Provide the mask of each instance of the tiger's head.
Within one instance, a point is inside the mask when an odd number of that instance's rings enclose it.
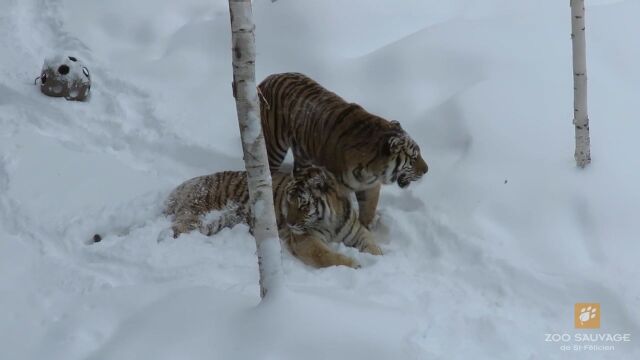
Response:
[[[424,159],[422,158],[419,147],[413,139],[405,132],[397,121],[391,121],[390,130],[381,137],[380,141],[382,145],[376,153],[372,152],[370,156],[375,156],[375,158],[369,162],[368,166],[361,165],[355,169],[354,174],[356,178],[376,180],[386,184],[396,183],[402,188],[406,188],[410,183],[419,179],[428,171],[428,166]]]
[[[406,132],[402,132],[389,136],[384,146],[383,152],[389,156],[386,168],[382,177],[382,183],[387,184],[395,182],[402,188],[406,188],[410,183],[419,179],[428,171],[428,165],[422,157],[419,146],[415,142]]]
[[[334,176],[323,168],[315,166],[311,166],[297,170],[292,180],[286,188],[287,213],[286,218],[287,225],[293,233],[302,233],[312,231],[329,232],[333,223],[340,219],[345,211],[351,211],[351,204],[347,192],[342,191],[338,182]]]

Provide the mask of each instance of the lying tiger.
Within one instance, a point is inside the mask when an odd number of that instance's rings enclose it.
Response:
[[[289,148],[293,149],[294,171],[312,164],[323,166],[337,177],[338,182],[355,192],[358,199],[360,222],[368,227],[375,217],[381,184],[397,183],[401,188],[407,187],[411,182],[419,179],[427,172],[428,166],[421,156],[419,147],[403,129],[397,121],[389,121],[368,112],[359,105],[347,102],[303,74],[295,73],[283,73],[269,76],[259,85],[261,105],[261,121],[272,173],[279,168]]]
[[[317,267],[326,267],[334,265],[343,265],[355,268],[360,266],[355,259],[338,253],[329,248],[328,242],[341,242],[348,246],[376,255],[382,254],[369,230],[360,224],[356,208],[352,206],[349,191],[345,191],[332,174],[318,167],[312,166],[302,170],[294,176],[287,173],[277,172],[272,174],[275,212],[280,236],[292,253],[306,264]],[[226,171],[194,178],[183,183],[172,192],[167,203],[165,214],[173,217],[172,229],[175,237],[183,233],[198,229],[203,234],[212,235],[224,228],[229,228],[241,223],[251,226],[251,217],[246,172],[240,171]],[[207,217],[213,210],[214,216]]]

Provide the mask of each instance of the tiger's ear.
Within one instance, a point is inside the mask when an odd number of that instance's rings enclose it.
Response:
[[[391,135],[387,140],[385,145],[387,153],[391,155],[396,154],[400,152],[405,143],[405,140],[403,136],[393,135]]]
[[[293,181],[287,184],[284,189],[286,196],[287,201],[292,201],[295,197],[295,186]]]
[[[399,121],[395,120],[391,120],[390,123],[392,128],[395,129],[399,130],[403,130]]]
[[[328,185],[329,177],[328,179],[328,174],[325,170],[321,169],[317,169],[318,170],[313,174],[312,179],[314,185],[324,191],[326,191],[326,189]]]
[[[314,166],[309,178],[308,183],[313,187],[323,192],[327,191],[337,183],[337,181],[331,172],[330,172],[323,167],[318,166]]]

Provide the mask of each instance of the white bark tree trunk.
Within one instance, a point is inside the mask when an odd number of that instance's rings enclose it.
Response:
[[[587,108],[587,82],[586,59],[585,22],[584,16],[585,16],[584,0],[570,0],[571,11],[572,29],[573,70],[574,80],[574,117],[573,122],[575,126],[575,150],[574,157],[578,166],[582,168],[591,162],[590,147],[589,122]]]
[[[233,92],[235,98],[242,143],[244,159],[247,174],[252,214],[253,232],[256,241],[260,280],[260,291],[263,298],[270,292],[280,286],[282,277],[281,254],[281,249],[276,222],[272,189],[272,181],[269,169],[267,153],[260,121],[260,114],[255,77],[255,48],[254,25],[252,17],[251,0],[229,0],[232,35]]]

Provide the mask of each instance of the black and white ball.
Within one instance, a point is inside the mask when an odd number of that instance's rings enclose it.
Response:
[[[40,87],[42,93],[48,96],[59,97],[64,97],[69,100],[85,101],[90,94],[91,84],[91,78],[88,68],[77,58],[73,56],[61,55],[54,56],[46,58],[43,65],[40,77],[41,86]]]

